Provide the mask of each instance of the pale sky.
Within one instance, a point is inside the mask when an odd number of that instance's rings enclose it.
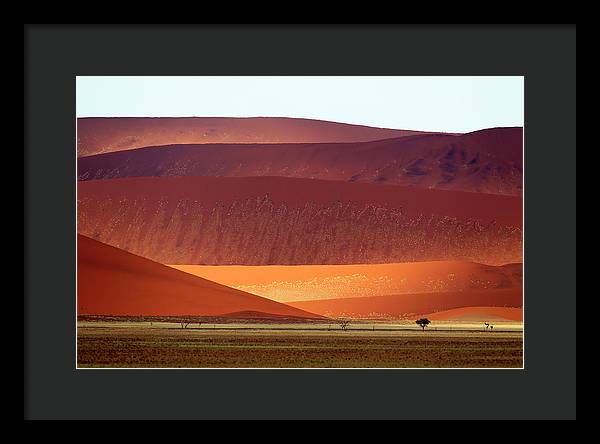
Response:
[[[114,76],[108,77],[78,76],[77,81],[76,117],[187,117],[191,116],[210,117],[254,117],[259,116],[308,118],[388,128],[451,132],[466,132],[498,126],[524,126],[524,80],[523,76],[497,77],[399,77],[395,76],[371,77],[322,77],[316,76],[290,77],[203,77],[126,77]]]

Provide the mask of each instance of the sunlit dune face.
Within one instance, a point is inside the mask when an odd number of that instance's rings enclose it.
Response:
[[[520,264],[497,267],[465,262],[448,261],[393,264],[350,265],[280,266],[219,266],[171,265],[171,267],[241,290],[282,302],[338,298],[349,298],[416,293],[427,293],[509,288],[519,288],[522,284],[522,269]]]
[[[473,290],[454,292],[423,293],[396,295],[349,298],[329,299],[289,302],[289,305],[329,317],[343,317],[369,319],[412,319],[418,316],[466,307],[477,307],[486,306],[504,308],[520,308],[522,304],[522,288],[509,288],[507,289]],[[456,316],[466,316],[473,313],[463,313]]]
[[[433,321],[477,321],[484,322],[509,321],[522,322],[523,318],[523,309],[519,307],[463,307],[455,309],[428,314],[427,318]]]

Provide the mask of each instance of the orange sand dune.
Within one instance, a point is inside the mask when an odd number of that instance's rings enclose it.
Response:
[[[431,320],[446,321],[454,320],[457,321],[523,321],[523,312],[522,308],[508,307],[463,307],[461,308],[453,309],[429,314],[424,316]]]
[[[511,288],[509,289],[479,290],[456,292],[448,292],[365,297],[291,302],[287,304],[298,308],[330,317],[381,318],[411,318],[415,315],[426,314],[444,310],[473,306],[522,307],[522,288]]]
[[[261,265],[383,263],[452,260],[476,262],[496,265],[522,261],[522,197],[322,180],[273,177],[153,177],[108,180],[78,181],[78,232],[106,243],[164,264]]]
[[[287,315],[277,315],[270,313],[266,313],[255,311],[239,311],[241,312],[226,313],[221,316],[228,319],[260,320],[270,320],[268,321],[287,320],[291,321],[293,320],[304,321],[304,323],[307,319],[306,317],[302,317]],[[313,318],[317,318],[317,315],[313,315]]]
[[[308,119],[275,117],[234,118],[212,117],[197,117],[177,118],[161,117],[157,118],[133,117],[124,118],[81,118],[77,120],[78,155],[83,156],[155,145],[201,143],[295,143],[318,142],[350,142],[374,140],[426,133],[419,131],[388,129]]]
[[[498,194],[520,195],[522,187],[522,128],[492,128],[462,135],[430,134],[363,142],[340,143],[264,144],[175,144],[171,141],[168,145],[136,149],[78,158],[78,179],[83,180],[110,179],[127,177],[184,176],[213,176],[236,177],[271,176],[305,178],[410,186]]]
[[[470,262],[448,261],[432,262],[399,263],[389,264],[322,265],[259,266],[235,266],[171,265],[172,267],[234,288],[281,302],[307,300],[439,292],[448,291],[465,291],[479,289],[522,288],[522,264],[510,264],[503,266],[490,266]]]
[[[77,275],[77,305],[78,315],[163,316],[213,316],[239,312],[258,312],[280,316],[312,318],[319,317],[305,311],[218,284],[174,269],[91,239],[78,234],[77,239],[78,264]]]

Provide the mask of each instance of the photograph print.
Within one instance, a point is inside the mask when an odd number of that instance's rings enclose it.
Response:
[[[77,227],[76,362],[76,368],[308,368],[313,369],[344,368],[524,368],[523,217],[524,77],[377,77],[77,77],[77,81],[77,132],[74,144]]]

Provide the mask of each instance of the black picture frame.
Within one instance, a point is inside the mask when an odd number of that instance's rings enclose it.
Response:
[[[485,26],[395,25],[363,26],[289,25],[25,25],[24,30],[25,137],[24,146],[25,265],[24,314],[24,417],[30,419],[575,419],[576,410],[576,26]],[[81,75],[525,75],[525,229],[525,368],[505,370],[302,370],[75,370],[75,217],[75,77]]]

